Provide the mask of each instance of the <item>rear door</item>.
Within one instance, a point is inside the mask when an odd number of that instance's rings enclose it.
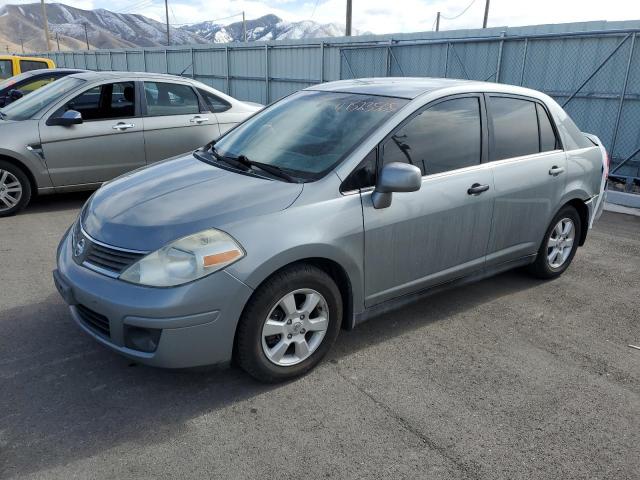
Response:
[[[66,102],[53,113],[45,116],[40,121],[40,134],[43,151],[52,182],[56,187],[100,183],[111,179],[126,172],[145,165],[144,142],[142,122],[134,81],[122,82],[106,83],[91,87]],[[49,119],[58,116],[71,109],[79,111],[83,117],[83,124],[66,127],[47,124]]]
[[[144,93],[146,105],[144,124],[144,135],[146,147],[146,163],[151,163],[194,150],[217,138],[219,134],[218,125],[214,114],[210,112],[200,103],[200,99],[192,86],[186,83],[178,83],[154,81],[144,81]]]
[[[490,134],[490,156],[495,184],[495,204],[492,229],[487,257],[487,265],[496,265],[536,253],[547,227],[558,207],[566,181],[567,161],[554,125],[544,105],[532,98],[487,94]]]
[[[487,140],[482,95],[471,94],[447,98],[430,105],[410,119],[381,144],[379,164],[394,162],[406,162],[418,166],[424,175],[420,191],[405,193],[394,193],[390,207],[376,210],[372,205],[371,192],[362,193],[365,237],[365,303],[367,307],[404,294],[410,293],[467,275],[483,268],[493,209],[493,181],[490,166],[480,163],[487,153]]]

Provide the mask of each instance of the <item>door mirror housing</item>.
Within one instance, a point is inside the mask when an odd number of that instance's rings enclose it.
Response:
[[[49,125],[65,126],[66,127],[83,123],[83,119],[81,113],[75,110],[66,110],[61,116],[49,119],[48,124]]]
[[[398,162],[392,162],[383,167],[372,195],[372,200],[374,208],[378,209],[390,207],[393,192],[412,192],[420,189],[422,182],[422,174],[419,168],[410,164]]]

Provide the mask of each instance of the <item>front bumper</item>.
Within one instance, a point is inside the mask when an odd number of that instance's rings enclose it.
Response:
[[[168,368],[179,368],[228,363],[231,358],[236,327],[243,308],[252,293],[252,289],[225,271],[221,271],[191,283],[173,288],[157,288],[138,286],[102,275],[79,265],[72,258],[70,234],[66,234],[62,240],[58,250],[57,262],[58,268],[53,274],[57,289],[69,307],[72,317],[81,329],[104,345],[130,358],[145,364]],[[146,352],[127,347],[125,337],[128,327],[139,327],[149,329],[162,329],[155,351]],[[87,318],[86,311],[96,313],[105,323],[105,327],[99,330]]]

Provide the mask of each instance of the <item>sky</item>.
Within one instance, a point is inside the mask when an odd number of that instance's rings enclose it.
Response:
[[[387,33],[429,31],[433,29],[437,11],[441,11],[441,30],[482,27],[485,0],[353,0],[353,28],[362,32]],[[218,20],[225,24],[241,20],[240,12],[245,11],[248,19],[272,13],[288,21],[311,20],[321,23],[333,23],[344,24],[346,0],[169,0],[171,24],[194,23],[206,20]],[[623,20],[640,19],[640,0],[491,0],[488,26],[495,27],[597,20]],[[164,0],[64,0],[60,3],[84,9],[103,8],[122,13],[139,13],[164,22]],[[34,0],[0,0],[0,5],[11,3],[33,3]],[[453,19],[464,11],[463,15]]]

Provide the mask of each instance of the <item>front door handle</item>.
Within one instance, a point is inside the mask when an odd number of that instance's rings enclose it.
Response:
[[[490,189],[489,185],[483,185],[478,183],[474,183],[466,192],[470,195],[478,195]]]
[[[131,123],[127,124],[127,123],[120,122],[113,126],[112,125],[112,129],[122,131],[124,131],[128,129],[136,127],[134,126],[136,125]]]
[[[553,176],[557,176],[564,172],[566,170],[562,167],[554,166],[548,171],[549,175]]]
[[[196,116],[190,119],[190,123],[199,124],[201,124],[209,121],[209,119],[208,117],[204,117]]]

